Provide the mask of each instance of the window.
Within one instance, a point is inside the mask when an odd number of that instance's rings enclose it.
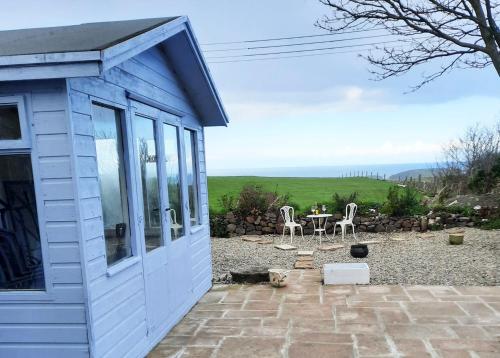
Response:
[[[4,105],[0,107],[0,140],[16,140],[21,139],[21,130],[18,110],[16,105]]]
[[[23,105],[21,97],[0,98],[0,149],[15,149],[15,152],[0,150],[0,290],[45,290],[45,283],[35,190],[32,168],[30,140],[27,131],[21,129],[26,127]]]
[[[148,252],[162,246],[161,204],[160,191],[158,177],[158,167],[156,149],[156,134],[154,121],[144,117],[136,116],[134,123],[134,129],[136,140],[137,151],[142,191],[143,204],[144,234],[147,253]]]
[[[108,266],[112,265],[132,255],[131,247],[126,178],[126,173],[124,165],[124,151],[120,111],[115,109],[98,104],[93,104],[92,118],[94,125],[94,134],[96,146],[97,160],[103,218],[107,260]]]
[[[196,135],[194,131],[185,129],[184,134],[185,155],[186,161],[186,179],[188,191],[189,209],[191,226],[199,225],[200,223],[198,193],[198,179],[196,159],[197,157],[196,152],[197,148],[196,143]]]
[[[181,184],[180,177],[179,144],[177,127],[165,123],[163,128],[165,152],[166,172],[170,213],[170,221],[171,239],[174,240],[184,235],[184,228],[183,221]]]

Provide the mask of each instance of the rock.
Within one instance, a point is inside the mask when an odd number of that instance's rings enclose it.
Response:
[[[242,241],[252,242],[256,242],[261,241],[261,238],[256,236],[246,236],[242,238]]]
[[[338,213],[334,213],[336,214],[333,214],[332,218],[334,219],[332,220],[342,220],[343,218],[344,217],[340,214]],[[361,220],[360,219],[355,217],[355,219]]]
[[[427,231],[428,229],[428,221],[427,217],[423,216],[421,219],[420,225],[421,231]]]
[[[298,256],[312,256],[314,252],[313,250],[299,250],[297,253]]]
[[[262,230],[263,233],[269,234],[274,232],[274,229],[270,227],[263,227]]]
[[[255,218],[252,216],[247,216],[245,220],[246,220],[247,223],[252,224],[255,222]]]
[[[468,217],[460,217],[457,219],[461,222],[466,222],[470,221],[470,218]]]
[[[293,250],[297,249],[297,247],[287,244],[282,244],[278,245],[273,246],[278,249],[287,251],[289,250]]]
[[[230,271],[232,277],[232,281],[238,283],[250,283],[269,282],[269,276],[268,271],[269,267],[261,266],[256,266],[245,269]]]
[[[367,240],[365,241],[360,241],[359,244],[363,244],[367,245],[372,244],[378,244],[382,242],[379,240]]]
[[[340,249],[344,247],[344,245],[338,244],[324,244],[320,246],[319,247],[318,249],[322,251],[334,251]]]
[[[249,231],[253,231],[255,230],[255,226],[252,224],[247,224],[245,225],[247,232]]]
[[[256,242],[257,244],[261,244],[266,245],[275,243],[274,242],[274,240],[270,239],[263,239],[261,240]]]
[[[245,229],[242,227],[237,227],[235,231],[236,234],[240,235],[244,235],[245,233]]]
[[[375,232],[380,233],[380,232],[384,232],[386,231],[384,226],[381,224],[377,224],[375,228]]]
[[[226,227],[226,231],[229,233],[231,233],[235,231],[236,229],[236,225],[232,223],[228,224]]]
[[[314,263],[311,261],[297,261],[294,266],[295,269],[314,269]]]

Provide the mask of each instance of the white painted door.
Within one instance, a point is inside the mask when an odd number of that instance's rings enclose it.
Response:
[[[132,102],[136,112],[133,117],[135,152],[138,172],[137,183],[140,203],[142,203],[140,215],[141,229],[141,244],[143,261],[149,334],[153,336],[167,324],[170,318],[186,301],[191,289],[191,277],[188,246],[188,234],[184,219],[187,211],[186,190],[183,183],[184,157],[182,137],[180,133],[180,118],[140,103]]]
[[[150,335],[154,334],[168,318],[171,308],[169,297],[167,265],[168,260],[167,256],[168,246],[170,239],[168,196],[163,168],[163,145],[162,136],[161,111],[138,103],[133,103],[136,109],[133,119],[134,145],[138,173],[137,178],[137,186],[140,206],[139,215],[139,221],[141,225],[141,231],[140,246],[142,251],[146,296],[146,300],[148,323],[148,331]]]
[[[175,311],[182,308],[183,304],[187,303],[187,299],[190,292],[192,279],[191,274],[191,267],[189,249],[189,227],[186,227],[186,217],[189,217],[186,190],[185,184],[183,180],[185,171],[184,164],[184,149],[180,128],[176,124],[177,121],[175,116],[165,114],[163,125],[163,138],[165,158],[164,162],[170,212],[170,236],[171,240],[167,254],[168,258],[168,283],[170,295],[170,302],[173,310]]]

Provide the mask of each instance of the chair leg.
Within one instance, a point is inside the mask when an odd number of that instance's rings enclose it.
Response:
[[[353,235],[355,240],[357,240],[355,232],[355,229],[353,224],[351,224]]]
[[[341,225],[342,233],[342,240],[344,241],[346,233],[346,225]]]
[[[280,244],[282,244],[284,239],[286,227],[287,226],[283,226],[283,231],[281,240]]]
[[[296,228],[292,227],[294,228],[290,227],[290,245],[294,244],[293,243],[293,237],[295,229]]]
[[[303,229],[302,226],[300,226],[301,236],[304,241]]]

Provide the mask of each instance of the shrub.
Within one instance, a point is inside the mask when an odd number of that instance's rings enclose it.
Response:
[[[402,188],[394,186],[389,189],[387,199],[382,208],[382,212],[390,216],[405,216],[418,214],[423,212],[424,208],[420,205],[419,200],[419,195],[417,191],[413,188],[409,187]]]
[[[489,230],[495,230],[500,229],[500,218],[495,218],[493,219],[492,219],[480,224],[480,228],[482,229]]]
[[[229,236],[228,235],[226,228],[226,222],[224,217],[220,215],[212,215],[214,216],[210,216],[210,233],[212,237],[217,237],[221,238]]]
[[[350,203],[355,202],[358,197],[358,192],[354,192],[346,196],[341,196],[337,193],[334,193],[332,200],[331,207],[332,213],[340,213],[344,215],[346,206]]]
[[[236,210],[241,216],[252,215],[258,215],[270,211],[277,210],[282,206],[287,204],[290,200],[290,195],[287,194],[283,195],[278,194],[277,191],[269,192],[264,191],[261,186],[248,184],[243,187],[240,193],[236,208]]]
[[[221,208],[222,208],[221,212],[224,213],[235,211],[238,203],[236,199],[233,195],[223,194],[218,200]]]

